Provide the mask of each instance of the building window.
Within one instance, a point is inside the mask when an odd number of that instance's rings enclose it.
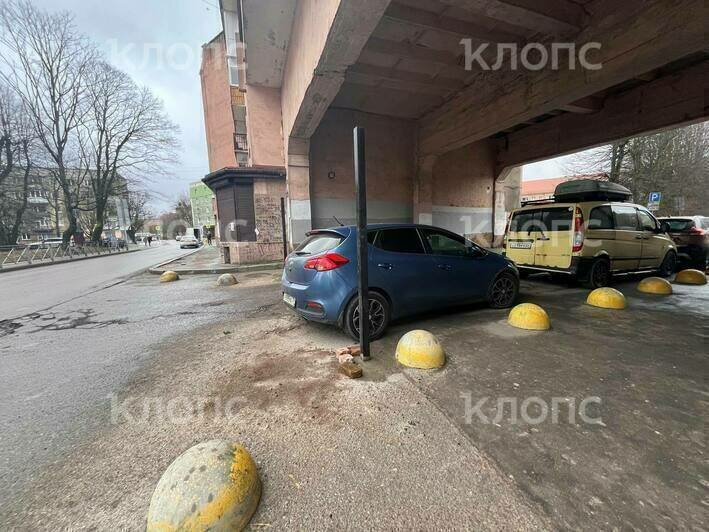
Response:
[[[239,84],[237,61],[235,57],[228,57],[227,61],[228,67],[229,81],[230,85],[235,86]]]

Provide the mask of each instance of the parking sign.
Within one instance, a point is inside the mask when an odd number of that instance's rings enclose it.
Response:
[[[661,200],[661,196],[662,196],[661,192],[650,192],[648,198],[648,203],[647,205],[649,210],[654,211],[659,210]]]

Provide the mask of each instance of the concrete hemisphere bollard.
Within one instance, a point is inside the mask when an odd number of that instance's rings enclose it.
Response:
[[[589,305],[601,308],[614,309],[625,309],[627,305],[626,299],[623,293],[615,289],[608,287],[602,287],[594,290],[588,295],[587,302]]]
[[[539,306],[531,303],[522,303],[513,307],[508,316],[508,323],[512,326],[523,329],[530,330],[546,330],[550,329],[551,325],[549,317],[545,310]]]
[[[172,462],[160,479],[152,496],[148,513],[146,530],[150,532],[186,530],[195,531],[232,531],[245,529],[257,507],[261,496],[261,484],[255,464],[249,453],[243,446],[221,440],[212,440],[191,447]]]
[[[219,276],[217,280],[217,286],[229,286],[233,285],[238,284],[236,277],[230,273],[226,273]]]
[[[179,276],[176,272],[168,270],[161,274],[160,278],[160,282],[162,283],[167,282],[171,282],[179,280]]]
[[[703,285],[707,284],[707,279],[705,273],[699,270],[695,269],[686,269],[679,272],[676,276],[674,282],[680,284],[699,285]]]
[[[647,277],[640,281],[637,286],[638,291],[649,294],[664,295],[671,295],[673,291],[671,284],[665,279],[658,277]]]
[[[430,332],[423,330],[412,330],[403,335],[399,341],[396,348],[396,360],[401,364],[408,367],[422,369],[432,369],[442,367],[445,363],[446,359],[444,350],[437,338]]]

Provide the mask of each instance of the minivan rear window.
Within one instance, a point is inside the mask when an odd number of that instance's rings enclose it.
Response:
[[[546,231],[571,231],[573,220],[573,209],[569,207],[564,207],[562,208],[558,208],[544,209],[542,212],[542,218],[543,226]]]
[[[295,251],[296,254],[301,255],[313,255],[322,253],[330,250],[338,246],[345,238],[335,232],[324,232],[322,233],[315,233],[306,238]]]
[[[573,209],[566,207],[558,207],[554,208],[548,208],[519,211],[514,214],[511,220],[509,230],[513,232],[555,231],[570,231],[573,223]]]
[[[509,232],[519,232],[524,231],[524,232],[536,230],[536,228],[541,221],[541,210],[539,209],[532,210],[518,211],[514,213],[510,222]]]

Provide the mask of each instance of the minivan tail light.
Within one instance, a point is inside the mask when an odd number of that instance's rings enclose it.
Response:
[[[574,217],[574,231],[572,252],[579,252],[583,248],[584,236],[584,221],[582,212],[580,208],[576,207]]]
[[[706,231],[702,229],[695,226],[691,228],[690,227],[689,234],[694,235],[698,235],[702,236],[706,234]]]
[[[347,258],[337,253],[331,252],[318,257],[315,257],[307,260],[304,265],[304,269],[311,269],[319,272],[324,271],[329,271],[340,267],[350,262]]]

